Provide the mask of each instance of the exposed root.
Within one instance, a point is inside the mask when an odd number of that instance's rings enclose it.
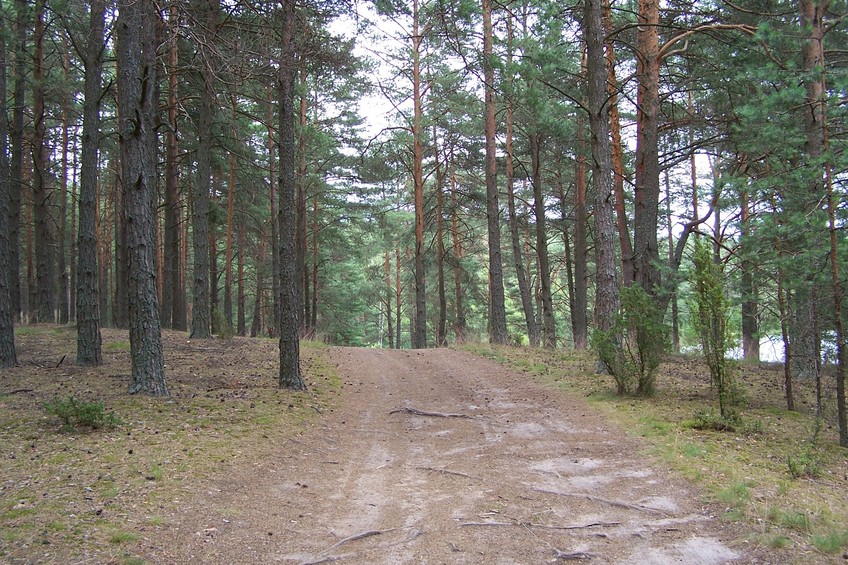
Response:
[[[313,560],[300,562],[300,565],[318,565],[340,559],[340,557],[338,556],[325,555],[337,549],[343,545],[351,542],[382,534],[398,530],[396,527],[384,530],[369,530],[349,536],[340,540],[330,547],[319,554],[323,556]]]
[[[555,557],[554,562],[558,561],[577,560],[585,560],[592,559],[594,555],[584,552],[575,552],[571,553],[563,552],[555,548]]]
[[[529,522],[465,522],[460,524],[461,527],[493,526],[500,527],[510,526],[543,529],[563,531],[568,530],[572,530],[585,529],[597,527],[611,527],[620,526],[621,522],[598,522],[582,525],[567,525],[563,526],[540,524]]]
[[[607,499],[588,494],[580,493],[571,493],[535,488],[533,490],[538,492],[560,496],[583,498],[595,502],[606,504],[617,507],[644,512],[662,515],[669,515],[661,510],[641,505],[636,505],[616,500]]]
[[[409,407],[405,407],[392,410],[388,414],[405,413],[414,415],[431,417],[452,418],[472,419],[472,417],[464,414],[452,413],[446,413],[426,411],[421,410]]]
[[[458,476],[471,479],[471,476],[464,473],[452,471],[446,469],[442,469],[429,467],[416,467],[420,470],[425,470],[442,474]]]

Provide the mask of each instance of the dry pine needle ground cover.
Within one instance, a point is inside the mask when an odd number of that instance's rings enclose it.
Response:
[[[19,367],[0,371],[0,456],[3,472],[0,481],[0,563],[63,563],[85,561],[97,563],[134,563],[131,547],[139,539],[168,525],[167,513],[204,487],[205,482],[236,467],[260,465],[272,445],[315,423],[340,388],[337,379],[321,364],[320,349],[307,343],[302,348],[303,363],[310,392],[293,394],[277,388],[278,353],[275,340],[242,338],[189,341],[181,331],[163,333],[170,399],[126,395],[129,378],[129,343],[126,331],[103,329],[104,366],[86,369],[75,365],[76,331],[73,327],[35,326],[17,329]],[[82,401],[98,401],[123,422],[114,429],[64,431],[58,419],[44,411],[43,403],[72,396]]]

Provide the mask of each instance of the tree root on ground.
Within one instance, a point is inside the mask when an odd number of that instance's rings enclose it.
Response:
[[[448,418],[453,418],[472,419],[472,416],[463,414],[434,412],[421,410],[409,407],[405,407],[392,410],[388,414],[404,413],[421,416]]]

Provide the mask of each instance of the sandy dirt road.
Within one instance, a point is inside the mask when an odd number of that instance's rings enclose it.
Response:
[[[345,383],[342,403],[316,426],[279,447],[279,457],[259,468],[241,469],[201,493],[168,522],[173,526],[153,541],[147,560],[162,563],[271,563],[312,564],[334,562],[356,564],[536,564],[586,560],[595,563],[681,564],[772,563],[767,553],[742,540],[744,533],[713,517],[696,489],[650,462],[640,441],[609,424],[586,403],[534,382],[530,377],[451,349],[416,351],[334,349],[332,354]]]

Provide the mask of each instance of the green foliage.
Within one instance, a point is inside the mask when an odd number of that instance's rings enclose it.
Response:
[[[43,409],[49,414],[56,416],[63,423],[63,427],[68,430],[85,428],[96,429],[112,429],[122,424],[120,418],[113,412],[106,413],[103,403],[80,400],[70,395],[67,399],[56,398],[52,401],[43,403]]]
[[[824,535],[814,535],[811,540],[813,544],[820,551],[827,554],[835,554],[841,551],[843,547],[848,547],[848,530],[843,530],[839,531],[832,531],[828,534]]]
[[[662,355],[666,349],[668,329],[662,321],[662,315],[653,299],[639,285],[632,285],[621,290],[621,308],[610,331],[594,330],[591,336],[591,345],[598,353],[600,361],[616,382],[618,394],[625,394],[635,390],[636,394],[643,396],[651,396],[655,391],[655,377]]]
[[[232,339],[235,335],[235,331],[232,325],[228,324],[222,311],[218,308],[214,308],[212,311],[212,326],[218,330],[218,336],[222,339]]]
[[[694,303],[691,308],[691,322],[698,331],[704,356],[710,371],[713,385],[718,390],[720,415],[731,426],[739,420],[737,408],[741,403],[741,397],[734,379],[734,367],[727,355],[733,341],[727,322],[729,305],[725,295],[725,288],[724,274],[719,264],[714,261],[708,245],[699,240],[695,243],[691,280],[694,296]]]
[[[795,456],[791,454],[787,454],[787,465],[790,476],[794,479],[806,477],[811,478],[815,478],[820,476],[822,472],[822,465],[820,449],[820,440],[823,423],[822,418],[817,418],[815,422],[812,438],[803,449],[799,455]]]

